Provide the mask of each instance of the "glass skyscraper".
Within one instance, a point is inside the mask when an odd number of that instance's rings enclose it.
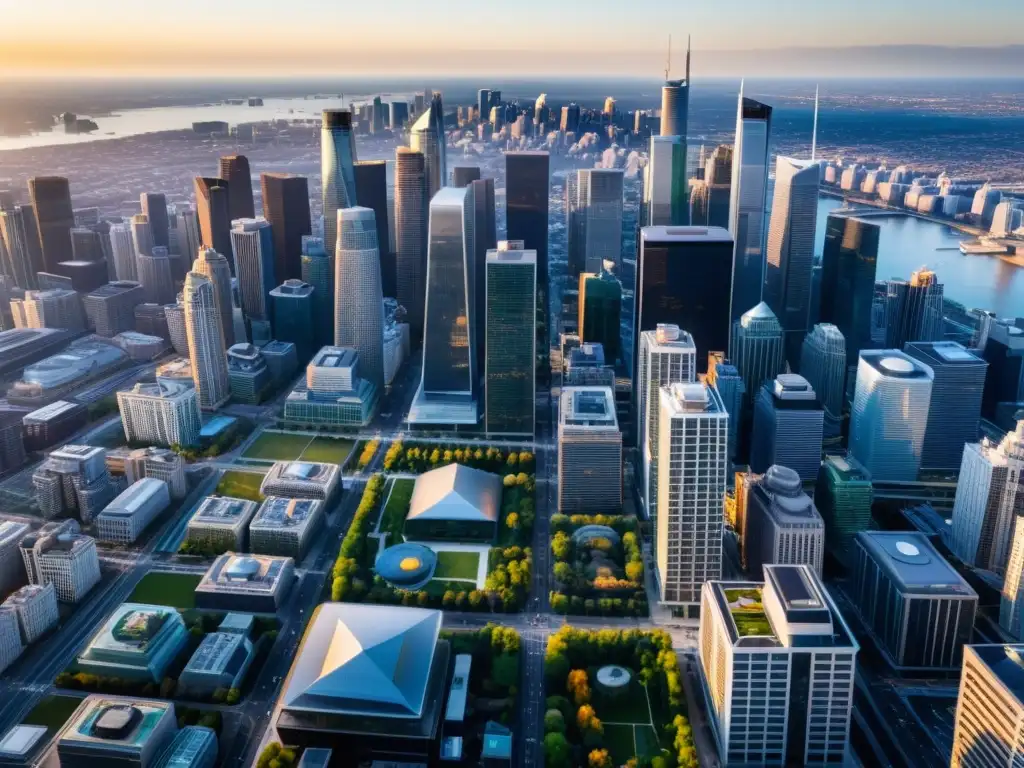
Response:
[[[548,222],[550,175],[550,154],[546,151],[505,153],[506,180],[507,239],[523,241],[526,250],[534,250],[537,255],[538,292],[548,296]]]
[[[301,277],[302,237],[311,235],[312,229],[307,178],[301,176],[279,173],[264,173],[260,176],[264,217],[271,224],[274,242],[275,274],[280,281]]]
[[[395,297],[395,259],[390,247],[391,239],[389,228],[386,161],[382,160],[356,162],[354,170],[357,197],[361,206],[373,210],[376,223],[377,239],[380,258],[380,264],[383,296]]]
[[[289,279],[269,292],[272,306],[272,319],[274,339],[295,344],[298,363],[303,366],[309,361],[315,351],[314,347],[315,341],[313,314],[313,287],[301,280]]]
[[[767,304],[762,302],[746,312],[733,325],[729,356],[744,380],[748,404],[753,401],[764,384],[773,380],[785,368],[782,328],[775,315]]]
[[[860,350],[871,348],[871,319],[879,244],[880,228],[877,224],[840,213],[828,215],[822,261],[819,318],[821,322],[834,324],[845,340],[846,367],[856,368]]]
[[[218,178],[196,177],[194,182],[197,211],[201,242],[200,247],[211,248],[227,258],[233,275],[235,266],[232,256],[231,223],[229,204],[229,191],[227,182]]]
[[[606,261],[618,266],[621,262],[623,202],[623,171],[616,169],[581,169],[567,176],[566,189],[566,202],[568,253],[568,269],[570,277],[576,277],[584,272],[599,274],[602,270]]]
[[[169,223],[166,199],[166,195],[159,193],[142,193],[139,198],[143,214],[147,215],[152,227],[154,246],[169,247]],[[188,254],[188,259],[194,258],[194,254]]]
[[[614,365],[620,355],[620,322],[622,303],[622,287],[617,278],[607,271],[602,271],[598,274],[584,273],[579,276],[579,291],[578,332],[582,343],[602,343],[606,361],[610,365]]]
[[[219,163],[219,176],[228,183],[229,195],[229,214],[232,221],[239,219],[255,218],[255,209],[250,167],[248,159],[245,155],[231,155],[221,157]]]
[[[358,205],[355,183],[356,146],[352,126],[352,113],[344,110],[324,110],[322,114],[321,143],[321,167],[325,249],[332,254],[335,250],[337,237],[337,210]]]
[[[190,271],[204,275],[211,281],[213,286],[217,311],[220,317],[225,344],[230,347],[235,341],[233,318],[233,306],[231,276],[231,271],[227,259],[222,255],[211,249],[205,249],[198,253]]]
[[[183,294],[184,316],[189,355],[192,367],[192,373],[200,405],[203,410],[215,410],[229,400],[230,390],[225,343],[215,296],[213,283],[205,276],[191,271],[186,277]]]
[[[47,272],[59,273],[58,264],[73,259],[70,231],[75,225],[68,178],[60,177],[32,177],[28,183],[31,204],[35,217],[34,222],[37,229],[37,239],[41,248],[42,262]]]
[[[870,473],[852,456],[825,455],[819,472],[814,495],[815,503],[826,524],[826,542],[829,552],[845,563],[851,553],[854,535],[870,527],[873,492]]]
[[[394,209],[396,262],[396,297],[399,303],[405,307],[410,328],[410,336],[413,348],[422,344],[426,283],[427,244],[429,195],[427,189],[424,154],[406,147],[399,147],[396,152]]]
[[[334,328],[334,257],[325,251],[322,239],[311,236],[303,236],[302,241],[301,271],[302,281],[313,288],[312,304],[313,320],[313,336],[316,349],[333,344]]]
[[[886,347],[901,348],[909,341],[937,341],[942,339],[944,326],[943,313],[943,285],[937,281],[935,273],[925,268],[912,273],[910,281],[890,280],[885,282],[884,317]]]
[[[424,155],[428,194],[431,199],[448,181],[446,158],[446,136],[444,128],[444,120],[442,98],[440,92],[434,92],[430,104],[412,126],[410,133],[410,145],[413,150],[420,152]]]
[[[270,322],[268,295],[276,285],[274,266],[274,256],[272,228],[264,218],[235,220],[232,225],[231,236],[235,258],[235,271],[238,281],[238,287],[241,307],[246,318],[250,321]]]
[[[845,338],[836,326],[828,323],[816,324],[804,341],[799,370],[812,386],[824,409],[824,426],[826,439],[839,437],[841,430],[842,412],[845,395],[845,382],[847,370]]]
[[[644,170],[644,214],[642,218],[642,226],[677,226],[687,221],[684,208],[689,204],[686,190],[685,167],[686,162],[684,141],[678,136],[652,136],[650,140],[649,161]]]
[[[353,348],[359,356],[361,377],[370,382],[380,393],[384,393],[384,313],[377,229],[373,210],[362,206],[338,210],[338,239],[335,262],[334,346]]]

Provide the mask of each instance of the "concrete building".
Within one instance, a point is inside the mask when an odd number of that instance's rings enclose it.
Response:
[[[721,764],[730,766],[841,765],[849,763],[851,751],[849,745],[858,642],[819,577],[808,566],[770,565],[764,567],[764,582],[708,582],[702,586],[699,649],[702,687]]]
[[[137,256],[139,281],[143,287],[146,301],[151,303],[164,304],[170,303],[175,298],[175,289],[172,264],[166,247],[154,246],[151,254],[141,253]]]
[[[622,435],[618,425],[613,392],[607,387],[570,387],[562,390],[559,411],[558,442],[558,511],[563,514],[613,512],[622,508]]]
[[[109,473],[113,476],[123,476],[129,485],[148,476],[166,482],[172,499],[182,499],[187,495],[188,487],[185,468],[186,463],[184,458],[168,449],[151,446],[147,448],[133,449],[128,448],[112,449],[107,455],[105,461]]]
[[[94,328],[97,334],[109,338],[122,332],[135,329],[135,307],[145,301],[145,293],[141,285],[137,282],[117,280],[101,287],[84,297],[82,301],[89,327]]]
[[[175,351],[183,357],[188,358],[190,354],[189,349],[184,306],[182,302],[183,295],[179,294],[178,301],[174,304],[165,305],[162,309],[164,320],[168,330],[168,337]]]
[[[197,393],[194,387],[180,382],[170,382],[165,380],[152,383],[138,383],[130,390],[117,392],[117,399],[127,442],[140,442],[167,447],[176,445],[186,447],[198,445],[202,425]]]
[[[96,695],[87,696],[57,736],[57,752],[61,765],[89,768],[105,768],[109,766],[143,768],[156,768],[162,754],[175,738],[177,727],[174,703],[165,701]]]
[[[125,331],[113,337],[112,341],[126,353],[130,360],[137,362],[148,362],[162,356],[168,349],[168,341],[160,336],[154,336],[132,331]]]
[[[233,314],[234,304],[232,296],[232,269],[227,257],[211,249],[201,249],[192,264],[192,271],[207,277],[212,284],[214,292],[214,301],[224,335],[224,342],[227,346],[233,343],[235,338],[233,320]]]
[[[202,697],[211,695],[218,689],[240,689],[254,656],[253,644],[246,634],[218,631],[206,635],[187,663],[178,679],[179,685],[184,687],[190,695]]]
[[[27,290],[23,299],[11,299],[10,306],[15,327],[19,329],[40,328],[53,328],[77,331],[85,331],[85,319],[80,296],[76,291],[62,288],[53,288],[39,291]]]
[[[200,408],[204,410],[216,410],[228,401],[230,394],[225,347],[225,338],[217,305],[213,281],[196,272],[190,272],[186,277],[183,298],[185,326],[188,343],[188,356],[192,362],[195,386],[199,399]]]
[[[0,738],[0,765],[11,766],[28,766],[33,764],[49,741],[47,734],[49,729],[45,726],[25,725],[15,725]]]
[[[331,501],[341,485],[341,470],[338,465],[325,463],[297,462],[285,461],[275,463],[267,473],[261,486],[261,493],[266,496],[280,496],[288,498],[304,498]]]
[[[808,565],[821,577],[825,547],[825,524],[813,503],[802,489],[801,479],[795,471],[785,466],[771,465],[758,482],[751,487],[747,499],[745,520],[743,528],[743,550],[745,566],[749,574],[759,574],[765,565]]]
[[[988,768],[992,766],[1011,766],[1024,760],[1024,742],[1021,737],[1020,726],[1024,710],[1024,645],[999,643],[971,645],[965,647],[953,735],[951,768]]]
[[[91,523],[93,519],[114,497],[115,490],[105,466],[105,448],[80,445],[66,445],[58,450],[52,451],[47,459],[35,471],[32,479],[41,513],[45,519],[76,513],[83,523]]]
[[[88,409],[84,404],[62,400],[58,400],[50,404],[25,415],[22,420],[24,445],[25,449],[33,451],[43,450],[53,445],[66,440],[88,422]]]
[[[979,597],[965,580],[941,557],[924,535],[916,532],[861,531],[855,536],[850,594],[851,601],[874,637],[886,662],[898,671],[952,671],[960,668],[964,643],[970,643]]]
[[[14,608],[0,605],[0,673],[7,669],[21,654],[24,649],[21,639],[17,614]]]
[[[214,495],[206,497],[188,522],[186,540],[190,543],[218,548],[222,552],[245,551],[247,539],[248,526],[259,506],[257,502],[241,499]]]
[[[78,603],[100,580],[99,560],[94,539],[81,534],[77,522],[73,520],[45,523],[40,529],[23,537],[20,543],[21,554],[29,583],[39,585],[54,584],[58,601],[68,603]]]
[[[232,222],[231,236],[240,305],[246,319],[250,322],[270,323],[269,294],[278,283],[274,270],[273,238],[269,222],[261,217],[239,219]]]
[[[326,502],[317,499],[301,498],[287,498],[270,495],[266,498],[249,525],[250,549],[257,554],[293,557],[299,563],[305,555],[312,541],[318,533],[326,513]]]
[[[51,582],[43,585],[34,584],[23,586],[7,597],[0,608],[13,608],[17,617],[21,636],[21,642],[26,646],[30,645],[57,624],[59,617],[57,600],[55,588]]]
[[[102,676],[159,683],[170,665],[188,643],[188,633],[181,615],[175,609],[162,606],[126,602],[117,607],[77,657],[76,664],[82,671]]]
[[[122,543],[133,543],[144,531],[170,504],[170,497],[167,484],[159,479],[148,477],[137,481],[110,503],[96,518],[97,537],[103,541]]]
[[[755,473],[764,473],[772,465],[778,464],[795,471],[803,483],[817,479],[821,461],[824,413],[814,391],[805,378],[796,374],[779,374],[772,385],[763,384],[755,403],[750,465]]]
[[[305,380],[299,383],[286,398],[284,408],[284,421],[290,424],[318,428],[327,428],[345,426],[367,426],[376,414],[381,392],[359,375],[359,358],[354,349],[328,346],[316,353],[307,367]]]
[[[579,387],[596,386],[614,388],[616,384],[615,369],[606,363],[602,344],[583,344],[568,350],[568,359],[563,361],[563,385]]]
[[[338,240],[335,256],[335,281],[334,346],[353,348],[359,356],[361,375],[383,393],[384,386],[383,353],[384,315],[381,270],[381,254],[388,244],[377,244],[378,233],[374,210],[362,207],[340,209],[337,214]]]
[[[830,552],[845,564],[851,554],[854,535],[870,527],[873,490],[869,472],[852,456],[826,455],[823,460],[815,488],[815,504],[825,522],[826,543]]]
[[[0,594],[7,594],[25,582],[24,570],[19,552],[22,539],[29,533],[31,527],[26,523],[5,519],[0,521]]]
[[[657,527],[655,533],[655,562],[660,601],[679,613],[689,614],[699,606],[701,583],[722,577],[722,540],[724,520],[724,500],[728,469],[728,414],[716,390],[700,382],[664,386],[659,392],[659,455],[673,460],[659,462]]]
[[[216,559],[204,576],[195,592],[197,606],[206,610],[242,610],[257,613],[276,613],[290,591],[294,577],[294,560],[289,557],[276,557],[264,555],[245,555],[226,552]]]

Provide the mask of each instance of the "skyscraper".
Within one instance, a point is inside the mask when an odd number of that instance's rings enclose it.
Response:
[[[274,269],[274,254],[272,230],[269,222],[262,218],[242,219],[233,222],[231,234],[241,308],[248,321],[269,322],[268,294],[277,285]]]
[[[150,254],[140,253],[137,258],[138,263],[139,281],[142,284],[147,302],[162,304],[167,304],[174,300],[175,290],[170,261],[166,247],[154,246]]]
[[[836,326],[828,323],[816,324],[804,340],[799,370],[811,385],[824,409],[824,434],[826,438],[834,438],[840,435],[844,400],[847,363],[845,340],[842,334]]]
[[[618,512],[622,504],[622,435],[617,422],[613,391],[608,387],[565,387],[560,398],[558,436],[558,512],[564,514]]]
[[[815,503],[826,524],[826,542],[830,553],[844,563],[848,561],[854,537],[859,531],[867,530],[871,522],[871,509],[873,498],[873,489],[869,472],[852,456],[826,455],[822,462],[815,489]]]
[[[622,287],[619,280],[603,269],[599,274],[582,273],[579,278],[578,334],[582,343],[602,343],[606,361],[613,366],[620,355],[620,320],[622,301]]]
[[[300,365],[306,365],[316,349],[313,314],[313,303],[314,287],[300,280],[290,279],[285,281],[270,292],[270,299],[272,307],[273,331],[275,340],[294,343],[296,349],[297,358]]]
[[[679,136],[651,136],[648,163],[644,170],[644,214],[642,218],[642,226],[678,226],[687,221],[685,210],[688,203],[685,174],[685,145]]]
[[[606,261],[618,266],[621,262],[623,201],[623,171],[616,169],[581,169],[568,176],[566,186],[566,202],[568,253],[568,269],[571,279],[584,272],[600,274]]]
[[[392,131],[396,132],[402,129],[408,120],[409,110],[409,106],[407,102],[390,102],[390,127]]]
[[[771,219],[768,232],[766,250],[766,268],[763,298],[779,319],[784,331],[786,358],[794,368],[798,363],[804,337],[810,326],[811,287],[820,169],[818,164],[778,156],[776,163],[776,178]]]
[[[322,116],[321,142],[322,207],[324,223],[324,247],[330,254],[335,252],[337,237],[337,210],[357,206],[354,165],[356,161],[356,149],[354,135],[352,131],[352,113],[344,110],[324,110]]]
[[[413,346],[419,346],[422,342],[423,334],[426,276],[429,195],[427,190],[424,155],[407,147],[399,147],[396,152],[395,187],[396,298],[406,310]]]
[[[802,482],[814,481],[818,475],[822,456],[823,410],[807,380],[796,374],[779,374],[773,382],[763,384],[756,398],[754,413],[750,468],[755,473],[764,473],[773,465],[781,465],[797,473]]]
[[[474,180],[468,185],[472,191],[474,203],[474,268],[475,279],[474,298],[477,309],[477,319],[475,343],[478,373],[483,371],[486,346],[486,309],[487,293],[486,282],[488,253],[498,247],[496,236],[496,217],[494,187],[494,178]],[[520,243],[513,241],[514,248],[510,246],[512,250],[519,249]]]
[[[202,246],[202,242],[196,210],[189,206],[185,206],[178,209],[177,216],[178,247],[186,272],[188,263],[195,258]]]
[[[421,152],[424,156],[428,195],[432,199],[441,188],[447,184],[448,178],[446,160],[446,137],[444,129],[442,100],[440,92],[434,92],[429,105],[412,126],[410,133],[410,145],[413,150]]]
[[[998,643],[969,645],[964,648],[962,673],[957,701],[950,768],[988,768],[992,766],[1012,766],[1024,760],[1024,744],[1019,735],[1019,724],[1024,716],[1024,691],[1021,686],[1020,675],[1021,666],[1024,661],[1024,645]]]
[[[147,216],[152,228],[154,246],[169,247],[169,225],[166,196],[160,193],[142,193],[139,198],[143,214]]]
[[[736,460],[739,425],[746,395],[746,387],[741,375],[735,365],[720,352],[711,352],[709,356],[706,380],[709,385],[715,388],[721,398],[729,416],[729,440],[728,453],[730,461]]]
[[[312,234],[309,202],[308,183],[305,177],[279,173],[264,173],[260,176],[264,218],[271,224],[274,242],[275,276],[280,280],[294,279],[301,276],[302,237]]]
[[[452,186],[459,187],[465,187],[474,181],[481,179],[481,169],[477,166],[455,166],[452,172]]]
[[[546,297],[548,293],[548,217],[550,174],[550,157],[547,151],[505,153],[506,182],[507,240],[522,240],[525,249],[537,251],[538,291]]]
[[[640,331],[653,329],[660,323],[675,324],[691,333],[696,344],[698,373],[705,372],[708,350],[724,350],[728,348],[730,329],[730,298],[733,250],[732,239],[724,229],[689,227],[684,228],[646,227],[641,230],[635,290],[634,335],[631,370],[636,370]]]
[[[728,469],[728,415],[716,391],[702,383],[685,383],[661,388],[659,392],[659,457],[673,457],[672,461],[661,460],[658,465],[658,511],[655,532],[655,563],[660,602],[672,608],[673,612],[686,616],[694,614],[700,603],[701,584],[722,577],[722,541],[724,513],[723,508]]]
[[[943,285],[939,283],[934,272],[925,268],[912,273],[910,281],[892,280],[886,282],[886,294],[884,308],[886,345],[898,349],[910,341],[938,341],[942,339],[944,326],[943,313]]]
[[[707,206],[708,218],[707,222],[690,222],[696,225],[716,226],[728,229],[730,225],[731,184],[734,149],[732,145],[723,144],[716,147],[708,158],[704,171],[704,181],[708,194]]]
[[[1022,614],[1024,614],[1024,525],[1020,525],[1018,521],[1013,530],[1009,556],[1006,568],[1000,603],[999,623],[1001,628],[1014,638],[1020,640],[1024,634],[1024,627],[1022,627]]]
[[[90,228],[82,227],[76,227],[70,230],[72,249],[73,261],[88,262],[101,262],[105,260],[105,255],[99,233]]]
[[[760,574],[765,565],[807,565],[820,577],[823,568],[825,545],[825,530],[822,518],[810,498],[803,490],[801,479],[797,472],[784,465],[771,465],[749,489],[743,529],[744,566],[748,573]]]
[[[679,136],[685,146],[688,125],[689,81],[689,75],[687,72],[687,78],[679,80],[667,80],[662,87],[661,117],[660,136]]]
[[[152,228],[148,218],[145,214],[136,214],[131,217],[130,226],[136,261],[139,255],[146,254],[151,254],[155,245],[153,239]],[[136,263],[136,272],[139,266]]]
[[[478,93],[477,106],[478,112],[482,121],[485,115],[489,114],[491,105],[491,91],[488,89],[479,89]]]
[[[322,239],[305,235],[302,239],[301,274],[302,281],[313,288],[312,303],[314,348],[318,349],[332,344],[334,335],[334,257],[325,251]]]
[[[785,367],[782,329],[775,315],[766,303],[762,302],[746,312],[733,325],[730,349],[730,358],[743,378],[747,395],[747,403],[752,403],[757,397],[762,386],[784,371]]]
[[[4,272],[13,278],[16,285],[24,289],[33,289],[37,287],[36,274],[45,269],[42,259],[34,217],[33,209],[27,206],[16,206],[10,209],[0,210],[0,235],[3,239],[7,262],[4,267]]]
[[[380,262],[381,280],[383,296],[395,297],[396,277],[395,258],[390,248],[391,239],[389,229],[386,162],[382,160],[356,162],[354,167],[356,191],[360,206],[371,209],[375,217]],[[360,361],[364,366],[367,360],[360,354]]]
[[[198,253],[191,270],[208,278],[213,286],[216,310],[220,319],[225,344],[229,346],[234,343],[233,306],[231,278],[231,273],[228,261],[224,256],[211,249],[204,249]]]
[[[908,355],[928,365],[935,374],[921,460],[922,469],[953,471],[960,467],[965,444],[974,442],[978,439],[982,400],[988,364],[972,350],[968,350],[956,342],[940,341],[936,342],[908,342],[903,349]]]
[[[37,239],[41,248],[42,263],[48,272],[59,273],[58,264],[73,259],[70,231],[75,224],[68,179],[61,177],[32,177],[28,182],[31,203],[34,213],[37,230]]]
[[[490,434],[510,434],[533,437],[535,433],[536,357],[536,254],[531,251],[509,248],[508,242],[501,242],[497,249],[488,250],[485,268],[486,291],[483,304],[477,308],[486,314],[486,350],[484,364],[485,402],[485,431]]]
[[[849,443],[851,452],[871,474],[873,481],[916,481],[920,469],[923,444],[931,397],[934,375],[930,367],[898,350],[862,350],[858,367],[854,402],[852,408]]]
[[[248,158],[243,155],[222,156],[219,161],[219,177],[227,182],[229,191],[229,216],[231,221],[248,218],[255,218],[255,209],[251,173]]]
[[[449,187],[435,195],[430,204],[430,213],[426,303],[424,316],[423,365],[421,381],[409,418],[410,422],[454,424],[477,423],[476,393],[477,383],[475,344],[476,309],[472,287],[475,283],[473,252],[475,215],[472,187],[462,189]]]
[[[872,222],[839,212],[828,215],[822,261],[819,317],[822,323],[832,323],[841,333],[845,340],[846,367],[855,368],[861,350],[871,348],[871,318],[880,233],[880,227]]]
[[[761,301],[764,281],[765,265],[764,237],[769,169],[769,148],[772,107],[744,97],[741,86],[738,104],[735,145],[732,161],[729,213],[729,230],[735,239],[735,269],[733,281],[733,319]]]
[[[562,107],[561,116],[560,127],[561,133],[578,133],[580,124],[580,106],[574,102]]]
[[[338,240],[335,258],[334,346],[353,348],[359,356],[360,376],[375,386],[381,394],[384,390],[383,338],[384,330],[384,317],[379,250],[377,240],[377,228],[373,210],[365,207],[344,208],[338,211]]]
[[[228,258],[233,275],[235,267],[233,261],[230,257],[232,253],[230,204],[228,183],[222,179],[201,177],[196,177],[194,182],[196,203],[196,209],[200,233],[200,247],[212,249]]]
[[[199,399],[200,408],[204,410],[215,410],[228,401],[230,394],[226,350],[220,315],[217,308],[214,285],[207,277],[196,272],[190,272],[186,277],[183,295],[184,313],[189,352],[195,386]]]

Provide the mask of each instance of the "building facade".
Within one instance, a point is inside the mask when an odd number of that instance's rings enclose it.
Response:
[[[613,392],[610,388],[594,387],[572,387],[563,389],[560,401],[558,435],[558,512],[565,514],[615,512],[622,508],[622,435],[617,422]]]
[[[117,399],[127,442],[140,442],[167,447],[174,445],[186,447],[198,445],[202,425],[197,395],[195,387],[181,383],[173,383],[165,381],[153,383],[138,383],[130,390],[117,392]]]
[[[839,438],[841,432],[843,408],[845,400],[845,385],[847,369],[847,360],[845,339],[839,329],[834,325],[819,322],[805,338],[800,361],[800,372],[812,387],[824,411],[824,437],[831,439]]]
[[[812,482],[817,478],[821,462],[824,413],[814,391],[805,378],[796,374],[778,374],[773,384],[763,384],[755,402],[750,464],[752,471],[759,473],[766,472],[770,466],[778,464],[795,471],[802,482]]]
[[[381,274],[380,248],[374,210],[363,207],[352,207],[339,210],[337,224],[338,234],[335,269],[334,346],[354,348],[359,356],[361,376],[383,393],[384,387],[383,339],[384,331],[384,316]]]
[[[821,578],[825,548],[825,524],[811,500],[803,490],[800,476],[788,467],[773,464],[750,489],[747,497],[743,533],[744,566],[750,574],[760,574],[764,565],[807,565]]]
[[[222,319],[216,301],[215,287],[212,281],[198,272],[190,272],[186,277],[183,295],[184,315],[188,347],[188,355],[192,363],[195,388],[199,398],[200,409],[214,411],[228,401],[230,394]]]

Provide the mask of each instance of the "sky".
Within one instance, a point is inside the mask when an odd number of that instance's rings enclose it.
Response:
[[[686,35],[693,35],[694,76],[738,75],[758,66],[763,73],[791,75],[858,74],[883,65],[913,74],[966,67],[976,74],[996,74],[1021,62],[1022,50],[977,52],[970,50],[1024,44],[1020,23],[993,23],[998,19],[1019,18],[1019,0],[731,0],[472,0],[468,2],[409,0],[180,0],[165,2],[121,0],[0,0],[0,74],[18,76],[288,75],[337,74],[613,74],[625,76],[662,76],[668,35],[673,34],[677,70],[681,72]]]

